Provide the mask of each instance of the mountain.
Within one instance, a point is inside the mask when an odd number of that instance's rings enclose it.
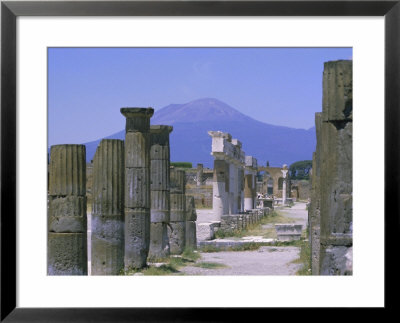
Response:
[[[170,136],[171,156],[171,161],[183,161],[192,162],[194,168],[198,162],[209,168],[213,168],[213,158],[210,154],[211,150],[211,138],[208,134],[209,130],[228,132],[235,138],[242,142],[242,148],[246,154],[256,157],[259,165],[265,165],[268,160],[271,166],[280,166],[285,163],[289,165],[294,162],[301,160],[311,160],[316,144],[315,126],[308,130],[271,125],[258,121],[247,116],[217,99],[207,98],[197,100],[184,104],[171,104],[157,111],[151,119],[151,124],[173,125],[174,129]],[[87,161],[92,160],[98,145],[101,139],[86,143]],[[110,139],[124,139],[125,131],[123,130],[105,138]]]

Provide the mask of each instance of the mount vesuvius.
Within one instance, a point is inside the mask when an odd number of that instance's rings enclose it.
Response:
[[[268,160],[271,166],[280,166],[285,163],[289,165],[295,161],[312,159],[312,154],[315,149],[316,142],[315,127],[305,130],[267,124],[247,116],[219,100],[211,98],[205,98],[182,104],[171,104],[155,112],[154,116],[150,119],[151,124],[171,125],[175,128],[170,135],[171,161],[183,161],[192,162],[194,168],[197,163],[202,163],[206,167],[213,168],[213,158],[210,154],[211,150],[211,138],[208,134],[209,130],[228,132],[235,138],[242,142],[242,148],[246,154],[256,157],[259,165],[264,165]],[[88,162],[93,159],[96,149],[102,138],[95,141],[85,143]],[[104,138],[109,139],[124,139],[125,131],[123,130]]]

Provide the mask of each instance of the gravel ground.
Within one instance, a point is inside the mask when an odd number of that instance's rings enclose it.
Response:
[[[231,251],[225,252],[205,253],[201,253],[202,259],[197,262],[205,262],[218,263],[228,266],[224,268],[209,269],[191,266],[186,266],[180,270],[187,275],[293,275],[301,268],[301,264],[293,264],[291,262],[299,257],[299,248],[295,247],[260,247],[259,250],[253,251],[247,251],[235,252]]]

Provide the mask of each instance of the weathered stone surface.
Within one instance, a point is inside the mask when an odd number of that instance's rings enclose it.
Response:
[[[197,219],[197,215],[196,210],[194,197],[192,196],[186,195],[186,221],[196,221]]]
[[[48,275],[87,275],[87,237],[86,233],[53,233],[51,231],[48,235]]]
[[[324,71],[323,94],[323,113],[316,115],[317,146],[314,160],[312,182],[312,199],[310,207],[310,233],[312,252],[312,270],[313,274],[329,275],[334,274],[349,274],[352,270],[346,268],[346,257],[352,245],[352,61],[325,62]]]
[[[124,197],[124,143],[122,140],[110,139],[103,139],[97,149],[93,161],[93,174],[92,197],[93,201],[92,210],[92,214],[102,215],[113,215],[120,216],[123,214],[124,206]]]
[[[125,207],[134,208],[150,208],[150,168],[125,168],[125,201],[124,203]]]
[[[198,223],[196,226],[196,236],[199,241],[207,240],[211,240],[215,238],[215,228],[219,226],[220,224],[218,221],[218,225],[214,223]]]
[[[170,204],[169,191],[159,191],[155,190],[154,192],[152,189],[151,194],[151,221],[152,223],[161,222],[168,223],[170,220]]]
[[[150,238],[150,210],[142,209],[129,209],[125,208],[125,258],[124,256],[125,269],[134,268],[141,268],[145,266],[149,250]]]
[[[182,170],[171,169],[170,172],[170,193],[185,194],[185,186],[186,182],[185,177],[185,172]]]
[[[130,168],[150,168],[150,137],[149,133],[133,132],[127,132],[125,139],[125,167]]]
[[[126,133],[131,132],[149,132],[150,126],[150,119],[154,113],[154,109],[150,107],[146,108],[140,107],[125,107],[120,109],[121,114],[126,117]]]
[[[196,249],[197,245],[196,232],[196,222],[194,221],[186,221],[186,234],[185,232],[186,238],[186,244],[185,244],[187,248]]]
[[[57,217],[49,216],[49,232],[62,233],[83,233],[87,231],[87,216],[65,216]]]
[[[185,248],[186,238],[186,221],[181,221],[183,222],[170,222],[169,226],[168,227],[168,232],[170,247],[170,253],[173,254],[177,255],[182,254]]]
[[[123,245],[123,240],[114,243],[107,239],[108,240],[103,239],[98,236],[92,235],[91,240],[91,251],[92,255],[91,260],[91,275],[119,275],[121,271],[124,267],[124,250],[121,246],[121,241]]]
[[[56,145],[51,147],[49,171],[49,195],[56,196],[64,196],[68,195],[85,196],[86,190],[86,149],[84,145]]]
[[[302,231],[302,225],[288,224],[275,224],[275,228],[277,235],[278,240],[283,241],[301,240],[300,239]]]
[[[124,213],[125,219],[125,248],[124,263],[125,269],[134,268],[141,268],[146,266],[146,261],[149,250],[150,236],[150,132],[150,119],[154,112],[153,108],[121,108],[121,112],[126,118],[125,155],[125,196],[124,205],[125,209]]]
[[[151,159],[151,189],[152,191],[157,190],[169,190],[170,185],[169,180],[169,170],[170,164],[169,160],[165,159],[166,160],[155,160]]]
[[[156,223],[150,223],[150,245],[148,258],[150,261],[165,258],[170,255],[170,247],[169,243],[167,223],[158,222]]]
[[[323,82],[323,121],[338,121],[352,119],[352,61],[348,60],[343,60],[341,61],[332,61],[324,63]]]
[[[186,205],[185,207],[186,202],[186,198],[184,194],[172,194],[171,192],[170,197],[170,208],[171,206],[170,213],[170,222],[185,221],[186,219],[186,209],[185,211]]]
[[[78,217],[82,217],[86,215],[86,211],[87,207],[86,202],[86,198],[83,196],[75,196],[70,196],[60,197],[50,196],[48,197],[49,201],[49,212],[52,216],[57,217],[71,217],[73,216]]]

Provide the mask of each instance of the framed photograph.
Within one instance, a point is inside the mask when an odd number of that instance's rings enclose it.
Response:
[[[394,239],[398,234],[399,114],[400,3],[393,1],[165,1],[1,1],[1,322],[39,321],[66,322],[182,321],[235,320],[239,310],[264,311],[269,308],[332,307],[394,308],[394,303],[388,292],[398,283],[394,270],[393,255],[398,253]],[[300,63],[295,58],[300,55],[313,59],[312,53],[325,48],[338,49],[338,54],[331,60],[344,59],[352,61],[354,84],[354,148],[353,153],[354,215],[354,266],[351,276],[320,276],[294,277],[248,275],[159,277],[153,276],[68,276],[48,275],[47,260],[47,199],[43,196],[47,189],[47,170],[49,147],[57,143],[55,127],[62,129],[71,139],[78,129],[87,129],[88,138],[96,139],[93,130],[98,124],[112,134],[112,117],[96,115],[96,105],[101,106],[94,96],[89,97],[85,82],[90,84],[93,91],[109,92],[110,106],[116,104],[112,111],[120,116],[119,109],[126,104],[147,105],[139,91],[157,92],[164,85],[174,86],[173,78],[183,77],[186,61],[193,65],[192,57],[204,63],[192,67],[201,75],[210,73],[211,56],[219,65],[239,54],[243,64],[230,64],[238,70],[238,78],[246,74],[245,70],[258,64],[259,75],[269,73],[268,68],[257,60],[257,52],[272,50],[285,61],[285,71],[297,70],[307,74],[307,69],[296,69]],[[127,52],[137,63],[130,73],[152,74],[156,68],[164,70],[164,77],[153,81],[148,78],[146,87],[122,87],[101,81],[127,71]],[[93,106],[81,120],[76,119],[72,106],[86,95]],[[255,94],[263,90],[249,75],[247,84],[242,84],[243,92]],[[265,195],[280,190],[283,204],[286,183],[265,184]],[[296,80],[290,80],[281,98],[294,96]],[[243,99],[241,112],[262,114],[264,110],[253,110]],[[129,102],[119,102],[120,91],[132,91]],[[171,123],[174,105],[160,120],[165,124]],[[207,98],[221,111],[228,108],[224,102]],[[191,89],[181,84],[181,98],[190,97]],[[99,56],[109,63],[103,72],[95,59]],[[65,90],[59,92],[52,81],[58,77]],[[56,123],[53,113],[55,105],[63,114]],[[89,160],[94,158],[97,142],[90,145]],[[274,168],[262,157],[265,172]],[[147,106],[168,105],[162,103],[155,98]],[[237,72],[226,69],[225,73],[233,78]],[[192,104],[199,106],[206,103],[198,99]],[[310,105],[316,96],[309,93]],[[240,95],[237,91],[235,102],[240,102]],[[173,140],[189,136],[180,134]],[[285,56],[287,50],[296,54]],[[105,117],[109,121],[102,126]],[[283,166],[285,177],[288,170]]]

